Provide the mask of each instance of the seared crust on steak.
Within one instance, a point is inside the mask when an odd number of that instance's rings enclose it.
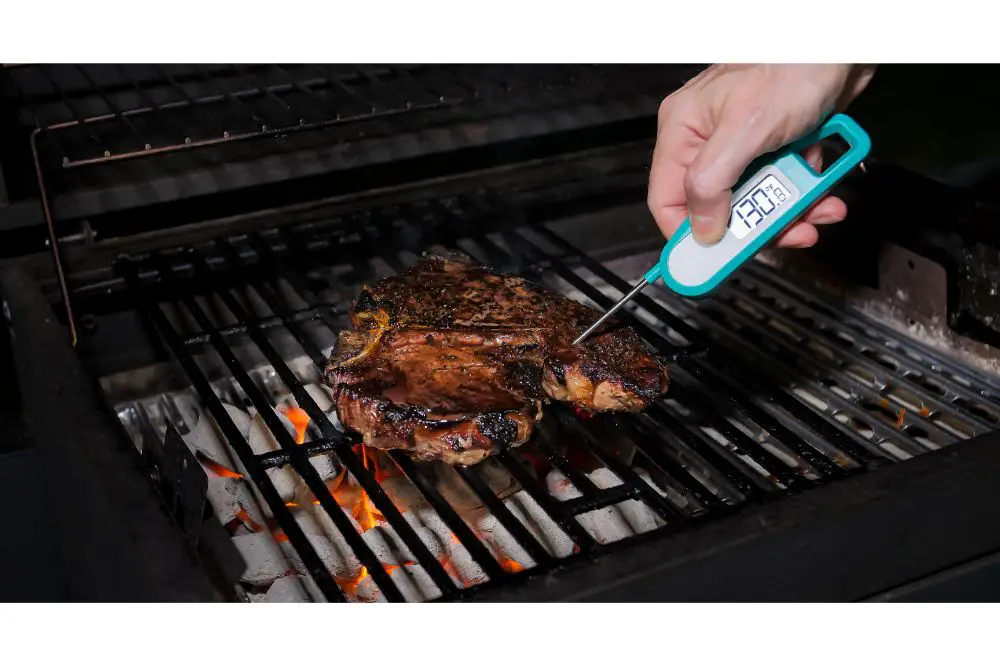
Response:
[[[580,346],[571,345],[576,335],[597,318],[598,313],[576,302],[551,293],[519,277],[498,274],[468,258],[428,256],[403,273],[363,288],[350,314],[354,330],[342,331],[324,377],[333,390],[340,423],[362,434],[367,445],[389,449],[402,448],[418,459],[470,465],[504,448],[522,444],[531,437],[545,399],[568,402],[592,411],[639,411],[667,390],[667,373],[632,329],[614,322]]]

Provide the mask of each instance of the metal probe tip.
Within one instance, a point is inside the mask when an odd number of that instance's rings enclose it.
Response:
[[[589,337],[603,324],[615,314],[618,310],[635,296],[649,284],[644,278],[633,287],[631,291],[620,300],[610,309],[573,341],[574,346],[580,344]]]

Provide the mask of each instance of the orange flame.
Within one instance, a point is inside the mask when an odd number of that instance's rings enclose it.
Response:
[[[254,521],[248,512],[241,506],[240,510],[236,512],[235,516],[241,523],[253,532],[259,533],[264,531],[264,527]]]
[[[341,582],[341,586],[343,590],[352,596],[356,595],[357,588],[365,578],[369,576],[367,568],[363,565],[358,576],[353,579]]]
[[[204,456],[197,456],[204,466],[218,476],[225,478],[243,479],[242,475],[229,469],[224,466],[219,464]]]
[[[282,411],[292,424],[296,430],[295,442],[300,445],[304,443],[307,430],[311,420],[307,413],[300,408],[292,406],[287,406],[282,409]]]
[[[499,563],[505,572],[513,574],[521,572],[525,570],[524,566],[512,559],[504,558]]]
[[[363,530],[366,531],[384,521],[381,513],[373,504],[365,491],[362,488],[359,502],[356,511],[357,515],[355,516]],[[369,458],[366,447],[360,444],[363,465],[365,469],[369,469]],[[378,466],[373,457],[372,462],[375,472],[375,477],[378,481]]]

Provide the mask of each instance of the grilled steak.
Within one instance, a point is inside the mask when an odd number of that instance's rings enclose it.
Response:
[[[591,411],[640,411],[667,389],[667,374],[632,329],[615,322],[577,347],[571,344],[576,335],[599,316],[593,310],[517,277],[499,274],[464,257],[428,256],[406,271],[362,290],[350,314],[354,330],[342,331],[324,377],[333,390],[340,423],[362,434],[367,445],[387,449],[404,449],[419,460],[440,460],[455,464],[473,464],[506,447],[520,445],[530,438],[546,399],[568,402]]]

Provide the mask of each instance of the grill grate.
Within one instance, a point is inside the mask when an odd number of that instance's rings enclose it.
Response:
[[[556,90],[571,87],[599,89],[611,94],[634,88],[638,70],[616,67],[554,65],[528,68],[469,67],[440,65],[358,66],[329,65],[36,65],[7,67],[4,96],[21,107],[23,125],[41,130],[47,142],[46,151],[63,169],[215,145],[261,136],[282,136],[289,133],[466,104],[529,91],[536,102]]]
[[[673,385],[666,398],[641,415],[581,418],[564,406],[552,405],[535,441],[475,467],[452,472],[462,492],[495,519],[490,534],[505,534],[502,554],[441,480],[441,471],[394,452],[387,457],[483,575],[472,582],[462,580],[428,543],[407,506],[400,506],[355,438],[341,431],[309,391],[360,284],[405,268],[425,249],[461,249],[492,265],[522,272],[557,290],[605,308],[630,287],[613,269],[577,250],[568,240],[545,225],[546,204],[511,212],[494,196],[479,194],[337,216],[314,215],[303,223],[118,262],[128,295],[114,302],[138,307],[152,338],[164,341],[163,359],[176,362],[262,498],[274,526],[302,560],[298,573],[330,601],[355,600],[361,585],[332,571],[299,520],[304,509],[281,494],[276,475],[283,469],[300,481],[386,601],[417,598],[466,599],[629,544],[659,538],[736,511],[750,502],[767,501],[955,442],[995,426],[1000,404],[998,384],[922,349],[787,283],[764,266],[750,266],[712,298],[693,302],[650,288],[622,313],[657,352],[672,360]],[[421,574],[408,582],[381,558],[368,537],[343,510],[316,463],[332,453],[343,476],[352,478],[412,558],[407,571]],[[256,453],[224,404],[252,406],[276,439],[275,450]],[[274,409],[283,393],[308,414],[313,437],[300,445]],[[621,539],[602,539],[588,525],[601,511],[650,525]],[[132,400],[115,405],[127,426],[140,415],[148,432],[154,419],[177,422],[178,416],[151,415],[150,401]],[[527,498],[520,504],[497,490],[500,476]],[[549,532],[524,517],[534,510],[554,526]],[[573,492],[557,497],[550,484],[560,478]]]

